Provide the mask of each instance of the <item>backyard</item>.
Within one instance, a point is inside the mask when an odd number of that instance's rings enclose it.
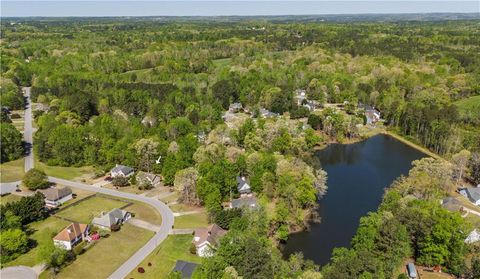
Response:
[[[22,196],[11,194],[6,194],[8,195],[0,196],[0,204],[3,205],[4,205],[11,202],[19,201],[22,197]]]
[[[174,228],[177,229],[185,229],[190,228],[195,229],[193,228],[207,227],[208,225],[208,217],[206,212],[200,212],[200,213],[185,215],[177,217],[175,217]]]
[[[127,202],[120,201],[107,198],[100,196],[95,196],[95,197],[84,200],[77,204],[58,212],[57,216],[66,218],[82,223],[90,223],[94,217],[98,216],[103,212],[107,212],[115,208],[119,208],[128,204]]]
[[[202,258],[190,253],[190,248],[192,239],[192,235],[169,235],[166,240],[147,257],[139,266],[145,269],[145,273],[142,274],[137,271],[137,268],[131,272],[127,278],[132,278],[136,279],[141,278],[166,278],[175,265],[176,260],[182,260],[200,263]],[[151,266],[147,265],[151,262]]]

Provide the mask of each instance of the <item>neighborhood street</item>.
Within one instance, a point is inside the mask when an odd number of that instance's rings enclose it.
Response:
[[[57,178],[53,177],[49,177],[49,181],[55,183],[83,190],[90,191],[113,196],[139,201],[148,204],[156,209],[162,215],[162,223],[156,234],[139,250],[118,268],[114,273],[110,275],[109,279],[119,279],[124,278],[137,266],[141,263],[143,259],[149,255],[168,235],[171,231],[174,223],[174,217],[173,213],[167,205],[155,199],[139,195],[117,191],[112,189],[102,188],[81,183]]]
[[[22,89],[26,98],[26,106],[24,118],[24,141],[26,145],[26,156],[24,159],[25,169],[25,173],[32,168],[34,164],[33,151],[33,139],[32,116],[32,105],[30,96],[31,92],[31,87],[25,87]]]

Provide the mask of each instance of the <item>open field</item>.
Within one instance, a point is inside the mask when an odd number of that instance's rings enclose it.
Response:
[[[35,168],[37,168],[44,171],[47,175],[69,180],[73,180],[76,178],[85,177],[89,177],[93,176],[94,172],[94,168],[90,166],[82,167],[65,167],[53,166],[49,166],[41,162],[35,156]]]
[[[458,101],[454,103],[458,108],[461,115],[466,115],[470,114],[474,112],[480,113],[480,95],[476,96],[475,96],[468,98],[463,99]]]
[[[165,241],[156,249],[141,263],[139,267],[143,267],[145,270],[145,274],[138,273],[136,269],[129,274],[128,278],[143,279],[141,278],[150,279],[157,279],[167,278],[168,273],[172,270],[175,265],[176,260],[182,260],[199,263],[201,262],[201,258],[190,253],[189,251],[192,239],[192,235],[169,235]],[[147,265],[151,262],[151,266]]]
[[[124,224],[120,231],[111,233],[109,237],[100,239],[96,244],[81,255],[79,255],[73,263],[62,269],[56,277],[52,277],[49,272],[43,272],[40,278],[84,279],[85,278],[106,278],[112,273],[124,262],[130,257],[153,236],[153,232],[138,228],[128,224]]]
[[[24,160],[25,159],[21,158],[20,159],[1,164],[0,165],[0,182],[12,182],[20,180],[22,180],[24,175]]]
[[[131,201],[134,203],[124,209],[128,211],[135,213],[135,218],[138,219],[148,222],[155,225],[161,225],[162,221],[161,214],[160,216],[159,212],[147,204]]]
[[[197,228],[204,227],[208,226],[208,217],[206,212],[201,212],[201,213],[186,215],[175,217],[174,227],[175,229],[192,228]]]
[[[21,196],[20,196],[12,194],[7,194],[9,195],[0,196],[0,204],[3,205],[8,204],[6,203],[18,201],[23,197]]]
[[[37,243],[36,247],[30,250],[16,259],[12,261],[7,263],[6,266],[22,265],[29,266],[33,266],[40,263],[39,259],[37,257],[37,253],[39,248],[42,244],[51,242],[53,237],[61,230],[69,224],[69,222],[56,218],[52,217],[48,217],[47,219],[33,223],[28,226],[34,233],[28,237],[36,241]]]
[[[103,212],[107,212],[115,208],[121,207],[127,204],[127,203],[120,201],[104,198],[100,196],[97,196],[92,198],[85,200],[75,205],[57,213],[57,216],[71,219],[81,223],[90,223],[94,217],[99,215]]]

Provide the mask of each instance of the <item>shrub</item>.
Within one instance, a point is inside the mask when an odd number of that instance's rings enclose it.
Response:
[[[137,271],[140,273],[144,273],[145,272],[144,268],[140,267],[138,267]]]
[[[33,190],[48,188],[49,184],[46,174],[42,171],[35,168],[32,168],[26,173],[24,177],[23,182],[28,189]]]
[[[401,279],[408,279],[408,276],[404,273],[402,273],[396,278]]]
[[[120,225],[117,224],[113,224],[111,227],[111,231],[115,232],[120,230]]]
[[[196,254],[197,252],[196,246],[195,246],[192,242],[189,250],[191,254]]]

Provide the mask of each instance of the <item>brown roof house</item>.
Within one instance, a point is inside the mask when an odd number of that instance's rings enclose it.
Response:
[[[71,199],[72,199],[72,191],[70,188],[66,187],[51,187],[46,189],[40,190],[37,191],[41,193],[45,196],[45,199],[46,207],[53,208],[54,208],[62,204]]]
[[[201,257],[208,257],[213,255],[215,246],[218,246],[220,238],[225,235],[227,231],[223,229],[216,224],[212,224],[206,228],[200,228],[195,230],[194,238],[192,242],[196,246],[197,255]]]
[[[89,233],[89,224],[72,223],[60,232],[53,238],[54,244],[55,246],[63,248],[70,251],[73,247],[87,238]]]

